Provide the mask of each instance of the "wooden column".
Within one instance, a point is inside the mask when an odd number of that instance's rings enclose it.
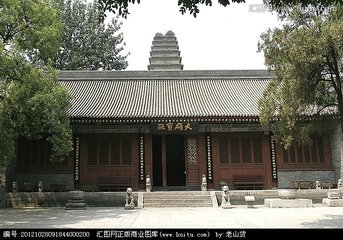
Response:
[[[144,153],[145,159],[145,174],[147,175],[149,174],[152,179],[152,186],[154,183],[153,178],[154,178],[153,174],[152,163],[152,135],[150,134],[145,134],[144,139],[144,143],[145,149]],[[145,190],[145,186],[144,184],[140,184],[140,190]]]
[[[144,134],[142,133],[140,133],[138,138],[139,144],[138,142],[139,150],[138,148],[139,162],[139,184],[145,184],[145,153],[144,155],[145,151]]]
[[[74,141],[74,184],[77,185],[79,184],[80,180],[80,146],[80,138],[79,136],[75,136]]]

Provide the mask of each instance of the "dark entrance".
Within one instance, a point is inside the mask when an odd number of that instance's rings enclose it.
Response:
[[[186,186],[185,163],[185,157],[184,136],[180,135],[153,135],[152,141],[153,155],[153,186],[159,186],[163,187],[172,186]]]
[[[186,179],[185,178],[185,157],[184,140],[184,136],[180,135],[167,135],[166,138],[166,149],[167,181],[167,185],[170,186],[185,186]]]

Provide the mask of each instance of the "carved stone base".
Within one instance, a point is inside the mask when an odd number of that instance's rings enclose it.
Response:
[[[322,203],[327,206],[332,207],[343,207],[343,199],[333,199],[323,198]]]
[[[232,208],[232,206],[230,202],[229,201],[227,202],[222,202],[221,207],[224,209],[228,209]]]
[[[276,198],[274,199],[268,198],[264,200],[264,202],[266,207],[275,208],[308,208],[313,207],[312,199],[284,199]]]
[[[282,199],[295,199],[297,191],[296,189],[278,189],[278,196]]]
[[[247,204],[248,209],[249,208],[253,208],[254,207],[255,197],[253,196],[245,196],[245,200]]]
[[[133,210],[135,207],[135,205],[133,204],[126,204],[125,206],[125,210]]]
[[[85,202],[84,201],[82,202],[76,202],[72,200],[69,200],[67,204],[66,205],[66,209],[69,210],[81,210],[86,209],[86,205],[87,206]]]
[[[69,197],[69,199],[79,200],[83,200],[84,198],[84,192],[82,191],[69,191],[68,195]]]
[[[69,210],[81,210],[85,209],[87,205],[84,199],[84,192],[82,191],[70,191],[69,194],[69,198],[70,198],[66,204],[66,209]]]

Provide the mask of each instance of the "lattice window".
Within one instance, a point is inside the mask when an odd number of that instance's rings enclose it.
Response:
[[[250,163],[252,162],[251,155],[251,143],[250,138],[242,138],[241,140],[242,146],[241,144],[242,148],[242,151],[243,163]]]
[[[303,148],[302,147],[298,147],[297,150],[297,152],[298,162],[301,163],[303,162]]]
[[[97,141],[95,140],[89,140],[88,143],[88,165],[96,165],[97,163]]]
[[[319,162],[323,162],[325,161],[324,156],[324,149],[323,138],[321,137],[319,138],[318,139],[318,144],[319,158]]]
[[[245,163],[243,164],[256,163],[263,163],[262,150],[262,143],[261,138],[251,138],[245,137],[243,138],[219,138],[219,147],[220,163],[225,164],[229,163],[234,164]]]
[[[230,141],[231,157],[232,164],[233,163],[238,163],[242,162],[240,160],[240,143],[239,138],[231,138]]]
[[[108,165],[108,156],[109,148],[109,144],[107,140],[101,140],[99,143],[99,147],[100,151],[98,152],[100,152],[99,163],[101,165]]]
[[[197,157],[197,139],[195,138],[188,138],[187,141],[187,148],[188,164],[190,165],[194,165],[198,164]]]
[[[288,163],[289,162],[288,151],[282,147],[283,153],[283,159],[285,163]]]
[[[53,163],[50,159],[51,157],[51,148],[52,146],[50,142],[43,138],[38,140],[30,140],[23,138],[19,138],[18,141],[18,148],[17,152],[18,152],[17,158],[20,163],[21,163],[23,167],[29,167],[34,166],[34,167],[58,165],[66,165],[67,162],[65,158],[64,161],[60,162]]]
[[[220,162],[223,163],[229,163],[228,150],[228,140],[226,138],[222,138],[220,139],[219,140],[220,156]]]
[[[120,163],[120,141],[116,139],[113,139],[111,142],[111,164],[114,165],[119,165]]]
[[[104,139],[100,140],[96,139],[88,139],[88,165],[132,165],[131,144],[131,139],[108,139],[104,140]]]
[[[122,164],[125,165],[131,165],[131,140],[124,139],[126,140],[122,140]]]
[[[309,145],[300,144],[292,146],[288,149],[283,149],[283,163],[288,164],[306,164],[323,163],[325,162],[323,137],[316,137],[312,139],[312,143],[313,144]]]
[[[256,163],[261,163],[263,162],[262,153],[262,143],[261,138],[253,138],[253,145],[254,161]]]
[[[305,145],[304,148],[305,162],[307,163],[311,162],[310,151],[310,147],[307,145]]]

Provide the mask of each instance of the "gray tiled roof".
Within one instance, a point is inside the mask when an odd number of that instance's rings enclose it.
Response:
[[[73,118],[134,118],[147,119],[151,118],[192,117],[233,117],[258,116],[257,104],[269,82],[270,76],[266,70],[237,70],[235,71],[107,71],[64,71],[60,73],[60,82],[69,88],[73,97],[71,107],[68,111],[69,116]]]

